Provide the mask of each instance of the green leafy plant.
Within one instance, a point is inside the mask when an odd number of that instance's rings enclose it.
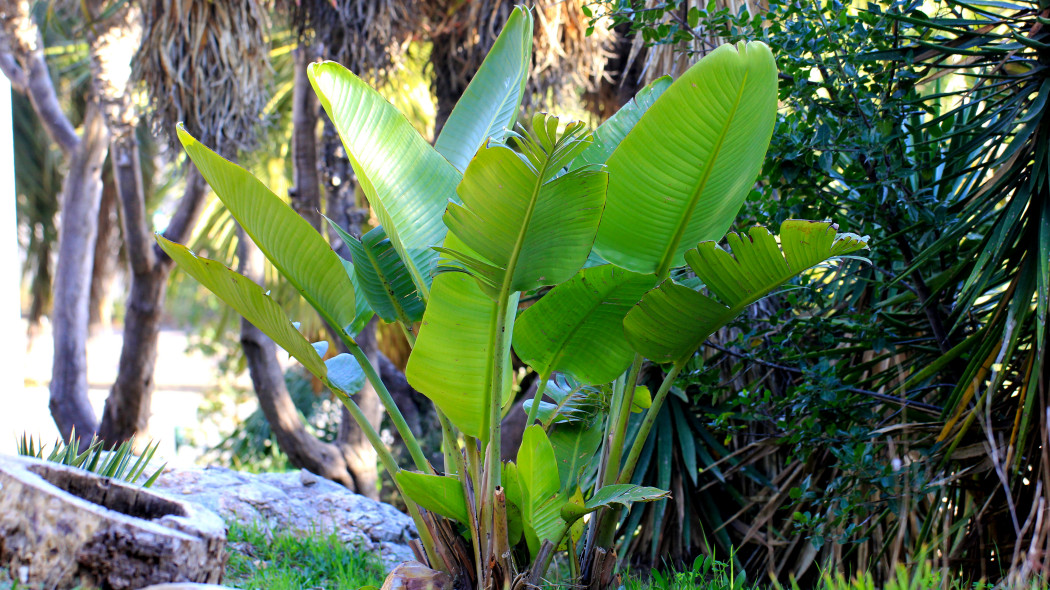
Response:
[[[234,217],[281,273],[337,332],[348,352],[322,362],[325,346],[311,346],[261,286],[160,236],[159,245],[187,272],[266,333],[337,394],[369,438],[406,501],[420,534],[421,548],[431,566],[449,572],[461,588],[522,588],[540,583],[555,552],[567,549],[573,578],[601,588],[610,584],[616,555],[610,551],[620,508],[667,497],[667,491],[630,483],[638,457],[676,376],[711,333],[799,272],[864,247],[867,241],[824,222],[786,221],[777,238],[761,227],[728,238],[731,252],[714,243],[726,234],[761,168],[776,114],[776,69],[770,49],[759,42],[722,46],[676,80],[660,79],[591,134],[580,124],[541,113],[514,129],[531,52],[532,18],[526,9],[516,10],[432,148],[388,102],[355,75],[333,62],[313,64],[308,73],[323,106],[339,132],[359,182],[383,228],[358,241],[347,235],[356,260],[342,261],[315,230],[245,170],[219,157],[180,129],[183,146]],[[442,473],[429,464],[375,371],[354,340],[354,325],[372,313],[401,324],[413,347],[405,375],[439,409],[445,460]],[[502,462],[501,417],[511,398],[511,348],[540,375],[516,461]],[[351,397],[367,379],[372,383],[413,457],[416,471],[400,470]],[[635,385],[646,360],[671,366],[653,397]],[[625,444],[629,414],[645,410],[632,445]],[[519,313],[520,296],[553,286],[538,302]],[[670,277],[695,275],[688,287]]]
[[[57,440],[45,457],[46,445],[34,440],[32,436],[23,434],[17,445],[17,454],[44,460],[78,468],[103,476],[135,484],[143,477],[159,445],[157,441],[147,444],[142,453],[136,456],[135,451],[136,445],[134,436],[114,449],[107,451],[102,440],[94,436],[84,451],[78,451],[81,446],[79,437],[73,431],[69,441]],[[139,485],[147,488],[152,486],[163,470],[165,465],[161,465]]]

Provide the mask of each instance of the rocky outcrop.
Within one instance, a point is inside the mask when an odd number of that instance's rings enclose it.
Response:
[[[226,530],[218,517],[192,504],[171,499],[160,494],[62,465],[21,457],[0,456],[0,562],[19,583],[47,588],[100,587],[115,590],[133,590],[152,584],[168,582],[219,582],[226,562]]]
[[[389,505],[360,496],[337,484],[305,471],[282,473],[250,474],[222,468],[211,467],[198,469],[174,470],[163,473],[152,488],[197,504],[219,515],[228,522],[235,521],[248,525],[256,523],[276,531],[295,531],[326,535],[334,532],[342,542],[379,556],[387,570],[401,562],[413,559],[413,554],[407,543],[417,536],[410,518]]]

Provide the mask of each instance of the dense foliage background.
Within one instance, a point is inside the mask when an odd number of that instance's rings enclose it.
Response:
[[[823,568],[890,578],[898,564],[930,563],[975,578],[1023,580],[1050,568],[1050,519],[1045,518],[1050,487],[1050,455],[1047,450],[1046,314],[1050,297],[1050,52],[1050,7],[1045,0],[855,3],[612,0],[539,4],[533,79],[526,104],[599,122],[652,78],[682,70],[721,42],[760,38],[772,47],[780,68],[780,112],[763,175],[746,204],[737,229],[794,218],[831,219],[844,230],[872,237],[866,258],[817,272],[759,304],[709,343],[680,379],[641,460],[635,479],[672,491],[674,501],[639,507],[622,517],[621,552],[635,564],[690,563],[700,553],[727,560],[753,580],[815,579]],[[239,81],[254,90],[239,103],[217,90],[191,107],[160,99],[164,68],[141,65],[134,92],[144,118],[134,120],[144,184],[139,189],[149,221],[167,222],[194,185],[163,137],[150,134],[150,120],[165,128],[194,109],[201,120],[230,107],[237,111],[240,138],[227,151],[306,211],[321,210],[361,230],[373,225],[329,123],[299,119],[297,71],[316,58],[336,58],[374,80],[425,136],[432,137],[488,49],[513,2],[251,2],[223,17],[239,23],[260,22],[251,50],[221,44],[217,21],[202,11],[191,19],[223,58],[193,72],[203,80]],[[18,201],[29,325],[50,311],[62,183],[70,165],[33,113],[32,100],[17,95]],[[94,94],[90,27],[120,16],[131,3],[84,2],[91,15],[60,3],[30,3],[55,88],[71,125],[82,130]],[[124,297],[109,295],[130,253],[114,178],[103,175],[91,294],[92,326],[124,317]],[[245,369],[236,318],[175,273],[168,299],[169,319],[192,325],[200,348],[227,356],[230,371]],[[261,409],[210,455],[249,469],[303,464],[283,450]],[[351,443],[324,391],[295,374],[284,387],[300,429],[327,446]],[[237,239],[231,218],[210,200],[192,234],[194,248],[233,260]],[[316,207],[302,199],[300,150],[303,128],[312,129],[321,184]],[[179,23],[160,9],[149,13],[143,53],[163,47]],[[406,345],[397,331],[378,326],[378,348],[392,361],[383,381],[403,367]],[[653,365],[642,374],[654,390],[664,373]],[[430,416],[420,404],[414,423],[424,429]],[[304,310],[307,331],[324,329]],[[533,376],[521,373],[520,388],[526,391]]]

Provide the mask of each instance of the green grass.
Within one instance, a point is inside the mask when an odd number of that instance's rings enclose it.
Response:
[[[299,590],[317,588],[328,590],[353,590],[370,585],[379,586],[382,582],[384,574],[378,558],[345,545],[333,533],[327,536],[284,533],[270,534],[264,527],[230,524],[227,548],[230,556],[223,584],[245,590]]]

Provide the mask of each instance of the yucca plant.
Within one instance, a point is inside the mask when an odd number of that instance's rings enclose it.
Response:
[[[82,445],[80,439],[74,431],[68,442],[58,438],[45,457],[46,445],[29,435],[23,434],[17,445],[17,454],[44,460],[82,469],[98,475],[150,488],[162,472],[165,465],[159,467],[140,484],[139,480],[143,477],[160,443],[155,441],[146,445],[142,452],[136,456],[135,451],[136,442],[134,437],[122,443],[114,449],[107,451],[102,440],[94,436],[83,451],[79,451]]]
[[[759,227],[728,238],[730,252],[714,243],[725,235],[759,171],[771,135],[776,108],[776,69],[770,50],[760,42],[721,47],[674,82],[661,78],[591,134],[581,124],[538,113],[513,130],[530,63],[533,22],[527,9],[515,11],[432,148],[383,97],[344,67],[328,62],[311,65],[309,75],[322,104],[338,130],[360,184],[382,226],[358,241],[349,236],[354,263],[339,259],[320,234],[247,171],[221,158],[180,128],[185,150],[231,213],[277,269],[330,324],[350,352],[324,360],[327,344],[310,345],[265,290],[246,278],[159,236],[160,245],[183,269],[265,332],[338,395],[371,441],[406,502],[420,532],[419,558],[452,575],[458,588],[523,588],[540,582],[556,550],[568,549],[574,578],[596,588],[609,587],[615,560],[612,548],[618,506],[664,498],[667,491],[630,484],[641,450],[676,377],[707,337],[749,305],[807,268],[865,247],[865,238],[838,232],[829,222],[786,221],[778,237]],[[413,346],[406,371],[408,381],[438,407],[446,463],[440,473],[426,458],[379,377],[353,338],[355,324],[370,313],[400,324]],[[516,462],[501,462],[501,410],[511,401],[511,348],[540,376]],[[401,470],[351,398],[366,380],[371,381],[412,456],[417,471]],[[635,385],[646,360],[671,366],[652,397]],[[648,406],[632,446],[624,444],[629,414]],[[520,296],[553,286],[537,303],[519,313]],[[691,288],[670,279],[672,268],[678,276],[696,275]],[[598,468],[594,477],[583,476],[592,461]]]

